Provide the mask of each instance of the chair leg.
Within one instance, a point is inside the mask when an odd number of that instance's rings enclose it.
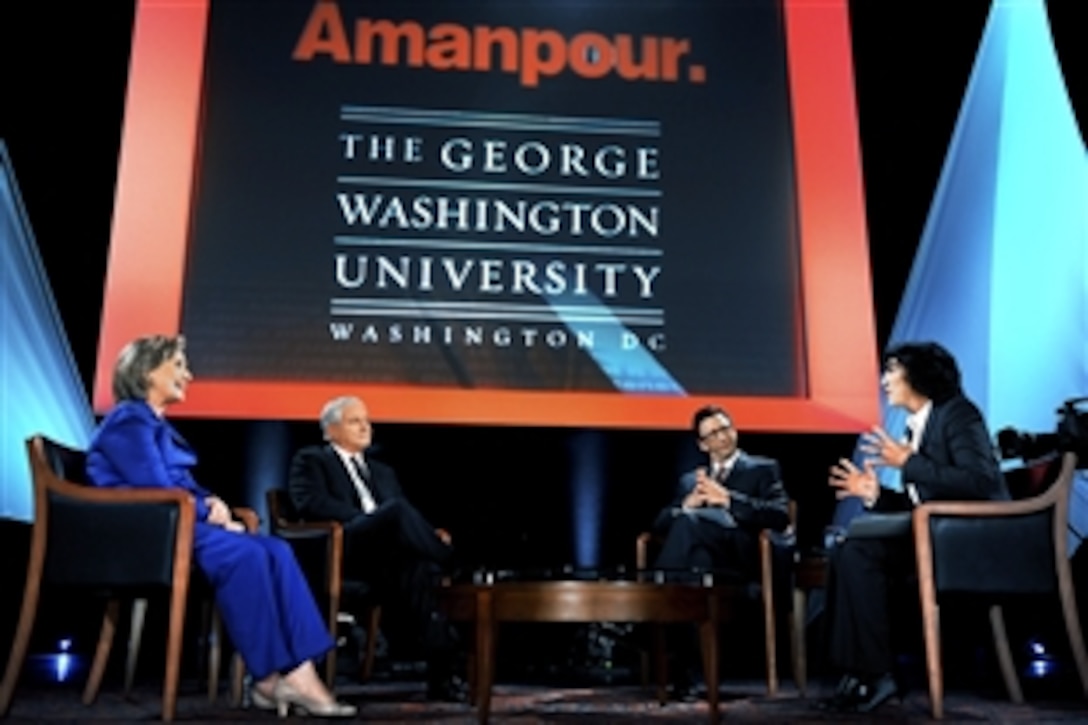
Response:
[[[239,653],[235,652],[232,658],[231,671],[231,705],[236,708],[241,707],[243,699],[244,683],[244,679],[246,670],[244,661]]]
[[[91,669],[83,692],[82,701],[86,705],[93,703],[97,695],[113,643],[120,609],[119,599],[110,599],[107,603]]]
[[[997,655],[1002,676],[1011,701],[1017,704],[1022,704],[1024,700],[1018,677],[1015,668],[1007,636],[1002,609],[999,605],[992,605],[989,609],[989,616]]]
[[[186,598],[188,594],[188,582],[186,578],[183,585],[179,585],[175,575],[175,584],[172,589],[165,666],[162,718],[164,722],[173,721],[176,713],[177,698],[186,604]]]
[[[124,686],[123,692],[125,697],[130,696],[133,686],[139,650],[141,644],[143,628],[148,604],[148,599],[139,598],[133,601],[131,614],[130,631],[127,647]]]
[[[802,698],[806,697],[807,683],[807,661],[805,624],[807,605],[806,591],[796,587],[793,591],[793,605],[791,615],[791,645],[794,679]]]
[[[36,560],[32,555],[30,564],[18,622],[8,659],[3,679],[0,683],[0,718],[6,716],[12,702],[15,689],[22,667],[35,620],[40,594],[40,581],[42,556],[39,552]]]
[[[1077,669],[1083,693],[1088,697],[1088,657],[1086,653],[1072,578],[1072,574],[1068,563],[1068,559],[1063,556],[1059,558],[1058,569],[1059,594],[1068,637]]]
[[[470,706],[475,707],[477,703],[478,690],[477,686],[479,674],[477,666],[477,660],[474,649],[466,655],[466,668],[469,687],[469,702]],[[473,641],[475,641],[475,634],[473,631]]]
[[[218,608],[213,606],[208,632],[208,661],[207,686],[209,702],[214,702],[217,697],[219,686],[219,679],[221,664],[221,656],[222,624]]]
[[[762,590],[764,621],[766,671],[768,696],[777,696],[779,689],[777,666],[777,630],[775,618],[774,594],[769,575],[765,575]]]
[[[381,612],[381,606],[374,606],[369,610],[366,649],[365,657],[361,671],[361,680],[365,682],[370,680],[373,672],[374,661],[376,656],[377,642],[378,637]]]
[[[668,661],[665,626],[661,624],[654,624],[654,631],[655,666],[657,678],[657,693],[659,703],[663,705],[667,703]]]
[[[927,597],[923,595],[922,602],[922,611],[928,681],[931,704],[931,711],[933,719],[941,719],[943,715],[943,674],[941,662],[940,628],[939,619],[939,608],[933,596]]]
[[[328,617],[328,624],[330,635],[335,644],[338,640],[339,597],[335,595],[331,595],[329,600]],[[337,661],[337,647],[334,645],[326,657],[326,668],[325,681],[327,686],[331,691],[335,685]]]

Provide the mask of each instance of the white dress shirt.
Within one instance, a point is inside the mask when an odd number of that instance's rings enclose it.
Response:
[[[333,449],[337,452],[355,487],[364,513],[370,513],[377,508],[376,501],[359,472],[359,468],[366,472],[367,466],[362,454],[353,455],[332,443]]]
[[[917,453],[931,413],[933,405],[932,401],[927,401],[923,407],[914,413],[907,416],[906,425],[909,434],[909,442],[913,452]],[[904,481],[904,489],[915,506],[921,502],[916,486],[913,482]]]
[[[734,466],[740,455],[740,451],[736,450],[733,454],[723,461],[717,462],[712,462],[710,472],[710,476],[720,483],[728,476]]]

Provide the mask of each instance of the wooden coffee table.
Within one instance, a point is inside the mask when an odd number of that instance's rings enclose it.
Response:
[[[562,580],[558,581],[504,581],[452,584],[440,590],[447,614],[452,621],[472,622],[475,626],[474,650],[475,660],[473,694],[480,722],[486,722],[490,713],[490,698],[494,675],[494,646],[496,626],[502,622],[588,623],[593,622],[646,622],[660,624],[688,622],[699,625],[708,702],[711,720],[716,722],[718,715],[718,623],[722,616],[722,604],[731,600],[722,586],[641,581],[597,581]],[[658,698],[665,704],[664,632],[658,627]]]

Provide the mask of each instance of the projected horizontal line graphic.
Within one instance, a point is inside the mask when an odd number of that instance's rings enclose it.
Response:
[[[533,183],[527,182],[517,183],[447,180],[434,179],[372,176],[349,176],[337,176],[338,183],[363,186],[381,186],[419,188],[434,188],[459,190],[508,191],[525,191],[533,193],[551,193],[558,192],[566,194],[608,196],[661,197],[664,193],[658,189],[645,189],[634,187],[608,186],[597,186],[591,187]]]
[[[527,243],[495,241],[464,241],[440,239],[409,239],[400,237],[390,238],[341,236],[334,237],[334,244],[345,246],[390,247],[430,249],[440,249],[537,252],[568,254],[579,254],[640,257],[662,257],[665,251],[657,248],[599,245],[580,245],[545,243]]]
[[[331,301],[330,312],[335,315],[355,315],[400,316],[417,319],[469,319],[537,321],[557,321],[559,317],[568,322],[601,322],[618,321],[626,324],[660,326],[664,324],[662,309],[631,309],[599,306],[573,305],[519,305],[500,303],[459,303],[408,301],[403,302],[372,300],[352,300],[339,298]]]
[[[345,106],[341,112],[341,119],[349,121],[362,121],[378,124],[409,124],[415,126],[442,126],[549,131],[570,131],[614,135],[660,136],[661,122],[652,120],[572,117],[532,114],[490,113],[470,110],[393,108],[387,107]]]

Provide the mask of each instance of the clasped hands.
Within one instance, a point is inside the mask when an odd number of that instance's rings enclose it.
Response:
[[[706,506],[717,506],[729,509],[731,502],[729,490],[720,483],[708,475],[705,468],[697,468],[695,472],[695,485],[685,498],[682,504],[683,508],[687,509],[698,508]]]
[[[849,459],[842,458],[830,468],[829,485],[837,489],[836,497],[840,499],[850,496],[857,496],[863,499],[870,507],[879,495],[880,487],[874,471],[876,466],[884,466],[901,468],[914,451],[909,444],[897,442],[880,426],[873,426],[872,431],[863,435],[863,441],[860,447],[865,457],[861,469]]]
[[[214,525],[219,526],[227,530],[242,533],[246,531],[244,524],[233,519],[230,509],[224,501],[218,497],[214,496],[209,496],[204,500],[208,508],[208,513],[207,522]]]

